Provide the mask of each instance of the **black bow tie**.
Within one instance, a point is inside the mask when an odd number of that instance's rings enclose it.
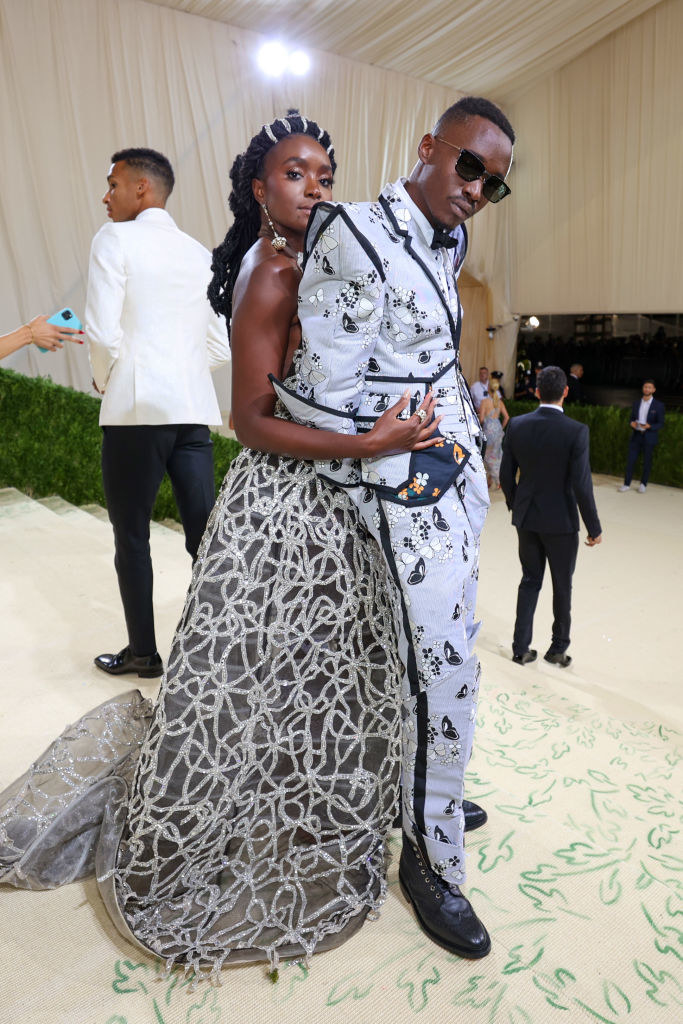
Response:
[[[433,239],[431,245],[431,249],[434,250],[442,247],[449,248],[455,248],[459,241],[445,230],[437,227],[434,231]]]

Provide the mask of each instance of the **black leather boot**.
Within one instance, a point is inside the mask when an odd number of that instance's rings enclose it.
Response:
[[[404,833],[399,869],[399,883],[404,896],[412,905],[421,928],[437,944],[455,954],[465,958],[478,959],[487,955],[491,948],[491,941],[486,929],[475,913],[470,903],[456,885],[450,885],[432,870],[422,854]]]

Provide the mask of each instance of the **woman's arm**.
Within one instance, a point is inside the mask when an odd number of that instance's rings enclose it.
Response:
[[[269,258],[250,268],[247,264],[235,285],[231,331],[232,363],[232,415],[236,434],[241,443],[257,450],[307,459],[374,457],[431,446],[439,438],[429,439],[439,422],[433,418],[433,399],[430,393],[423,404],[428,416],[422,424],[416,415],[399,421],[396,414],[408,405],[409,396],[404,396],[395,406],[384,413],[370,432],[359,435],[347,435],[305,427],[274,416],[275,396],[267,375],[282,378],[288,348],[290,327],[297,310],[298,272],[289,259],[280,255]]]
[[[84,332],[73,329],[47,323],[47,315],[39,315],[27,324],[4,336],[0,337],[0,360],[21,348],[35,343],[41,347],[53,351],[63,347],[62,342],[66,340],[83,342],[70,336]]]
[[[500,405],[502,412],[503,417],[502,426],[504,428],[506,427],[509,420],[509,415],[502,399],[500,401]]]
[[[482,401],[480,404],[478,412],[478,417],[481,424],[483,424],[485,417],[492,407],[492,402],[490,398],[487,397],[482,399]]]

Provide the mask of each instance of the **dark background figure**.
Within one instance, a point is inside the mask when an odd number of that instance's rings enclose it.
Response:
[[[568,394],[566,399],[567,403],[580,404],[585,404],[585,396],[582,383],[582,379],[584,372],[584,368],[582,364],[578,363],[573,363],[570,367],[569,373],[567,378]]]
[[[653,397],[656,389],[654,380],[648,379],[643,382],[641,398],[635,400],[632,406],[630,423],[631,429],[626,470],[624,482],[618,489],[623,492],[629,490],[637,460],[641,453],[643,458],[641,480],[638,490],[641,494],[646,491],[652,464],[654,449],[659,441],[659,432],[664,423],[665,411],[663,403]]]
[[[492,381],[496,379],[499,383],[498,391],[500,398],[504,400],[508,396],[506,396],[504,387],[502,381],[503,376],[503,372],[498,370],[494,370],[490,375]]]
[[[535,398],[535,389],[533,384],[531,371],[521,367],[518,372],[515,387],[514,396],[515,400],[529,401]]]
[[[487,367],[483,366],[479,368],[479,375],[478,380],[474,382],[470,389],[471,394],[475,409],[478,413],[483,398],[488,397],[489,371]]]
[[[553,591],[553,613],[552,642],[544,657],[546,661],[566,668],[572,660],[566,653],[570,640],[572,579],[578,550],[579,511],[588,532],[586,544],[591,547],[601,542],[601,527],[594,499],[589,460],[589,427],[566,416],[562,407],[568,391],[565,372],[552,366],[539,371],[537,393],[541,404],[534,412],[511,419],[505,436],[500,475],[500,482],[518,534],[522,579],[519,586],[513,644],[513,661],[523,665],[535,660],[538,653],[530,648],[535,611],[547,561],[550,568]]]

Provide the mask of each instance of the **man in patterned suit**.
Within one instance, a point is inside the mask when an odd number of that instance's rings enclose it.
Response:
[[[405,669],[403,684],[403,846],[398,879],[423,928],[435,942],[459,955],[476,959],[489,953],[491,939],[458,886],[464,881],[464,775],[472,746],[480,669],[473,647],[479,627],[474,618],[480,534],[489,503],[480,450],[480,427],[458,359],[462,312],[456,281],[467,247],[466,220],[490,202],[498,202],[510,192],[504,180],[511,166],[514,133],[504,114],[487,100],[468,96],[449,108],[418,144],[418,162],[409,177],[385,186],[376,203],[318,204],[309,223],[299,309],[303,337],[300,379],[295,393],[273,382],[277,392],[299,422],[345,433],[365,431],[408,387],[412,400],[407,414],[416,415],[427,388],[436,393],[441,443],[421,451],[353,462],[349,460],[318,464],[319,475],[350,490],[370,531],[383,547],[389,577],[396,584],[399,648]]]

